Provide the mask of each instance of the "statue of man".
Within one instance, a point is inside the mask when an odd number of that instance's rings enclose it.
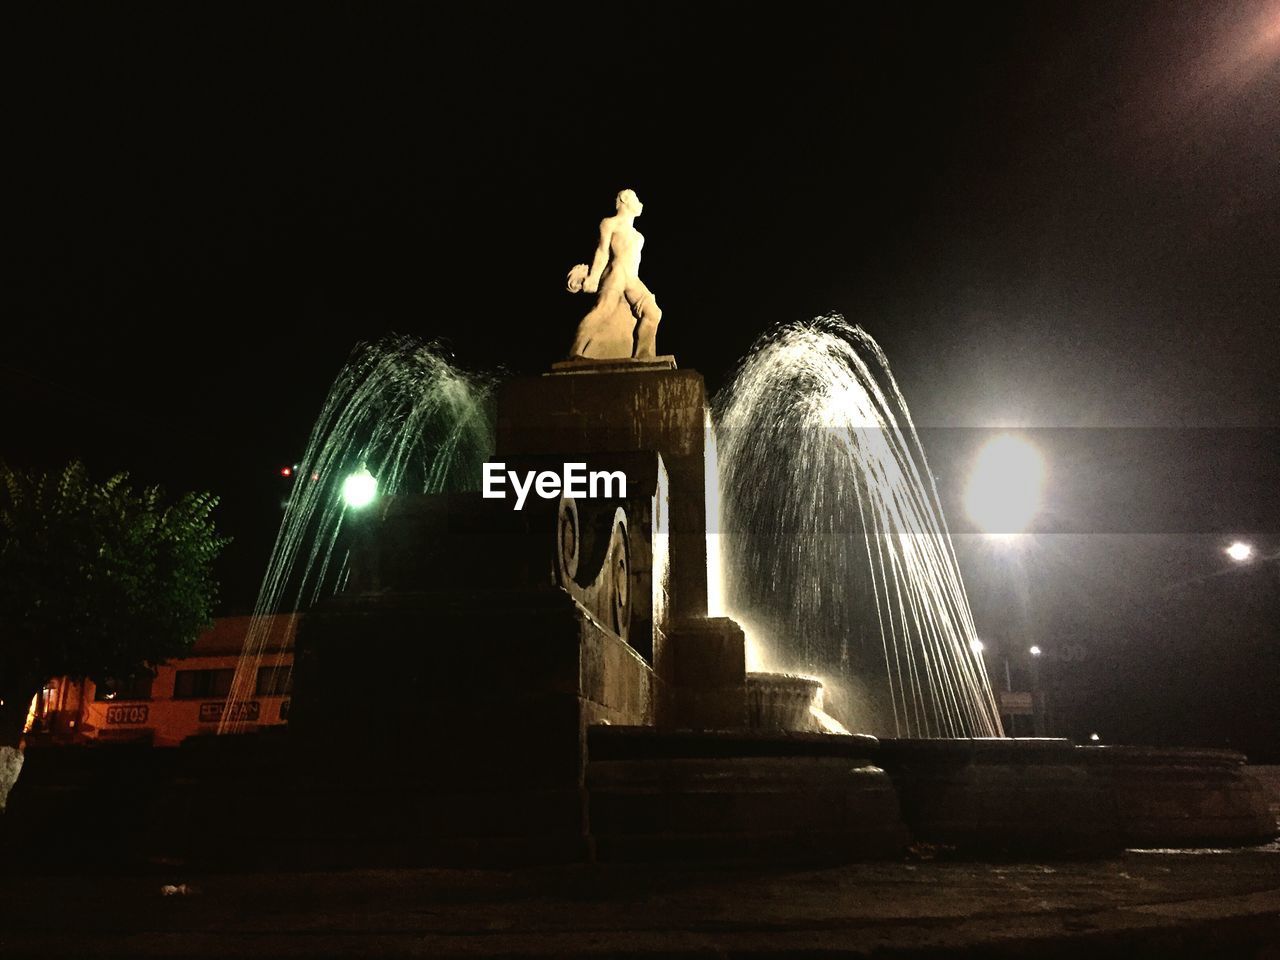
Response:
[[[639,278],[638,273],[644,237],[634,228],[634,221],[642,212],[643,206],[633,189],[624,189],[616,195],[616,214],[600,221],[599,242],[590,268],[585,264],[576,265],[567,276],[567,287],[570,292],[598,293],[596,304],[580,323],[570,353],[570,357],[654,357],[656,353],[656,330],[662,314],[652,293]]]

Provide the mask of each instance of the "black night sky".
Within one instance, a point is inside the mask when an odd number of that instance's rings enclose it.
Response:
[[[355,343],[394,331],[444,341],[464,367],[530,374],[563,355],[584,305],[562,290],[567,268],[591,255],[595,225],[624,185],[644,199],[645,278],[665,310],[658,345],[719,388],[755,337],[776,324],[837,310],[881,341],[920,426],[947,503],[956,503],[979,431],[949,428],[1089,428],[1111,454],[1102,466],[1079,455],[1080,432],[1041,431],[1052,476],[1042,537],[1013,557],[972,536],[959,545],[979,628],[998,644],[1085,645],[1085,662],[1048,661],[1070,735],[1235,746],[1274,758],[1280,660],[1280,449],[1280,3],[1224,3],[461,5],[451,7],[205,6],[46,8],[13,26],[17,107],[10,121],[11,281],[0,359],[0,458],[44,466],[81,456],[96,475],[127,468],[138,481],[219,494],[221,527],[236,538],[222,570],[226,610],[248,608],[280,516],[280,467],[296,459],[330,381]],[[1158,480],[1089,484],[1126,461],[1118,429],[1138,427]],[[1251,537],[1263,559],[1235,569],[1221,551],[1234,535]]]

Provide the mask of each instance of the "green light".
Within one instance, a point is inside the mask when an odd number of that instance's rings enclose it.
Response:
[[[365,507],[375,499],[377,492],[378,482],[363,463],[359,470],[347,477],[342,486],[342,495],[348,507],[359,509]]]

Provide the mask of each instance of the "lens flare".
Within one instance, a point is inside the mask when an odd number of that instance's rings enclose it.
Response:
[[[1253,549],[1252,545],[1241,541],[1236,541],[1226,548],[1227,555],[1234,561],[1238,563],[1242,563],[1248,561],[1253,555]]]
[[[1026,531],[1039,509],[1045,473],[1044,459],[1031,444],[1017,436],[1006,434],[992,439],[983,447],[975,463],[965,495],[965,507],[969,517],[980,529],[991,534],[1016,534]]]

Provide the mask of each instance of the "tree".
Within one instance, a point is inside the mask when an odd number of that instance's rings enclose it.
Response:
[[[30,701],[50,678],[67,675],[102,682],[146,671],[188,649],[200,631],[209,625],[218,587],[211,574],[214,560],[227,541],[217,535],[210,516],[218,501],[208,493],[188,493],[167,504],[160,488],[131,489],[126,473],[93,483],[82,463],[73,462],[58,473],[22,472],[0,464],[0,702],[0,748],[18,746]]]

